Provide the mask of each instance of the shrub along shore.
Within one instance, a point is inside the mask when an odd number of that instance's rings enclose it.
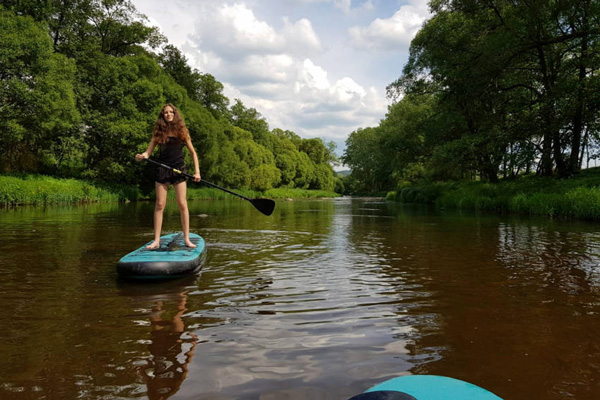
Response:
[[[529,176],[513,180],[504,180],[495,184],[480,182],[450,182],[422,183],[404,187],[396,191],[387,193],[387,199],[405,203],[428,203],[445,208],[467,209],[479,211],[509,213],[600,221],[600,168],[586,169],[576,176],[568,179],[560,179]],[[38,205],[106,202],[119,202],[153,200],[155,192],[151,189],[144,191],[138,187],[119,184],[94,183],[82,180],[56,178],[40,175],[25,175],[21,176],[0,176],[0,206]],[[318,198],[339,196],[336,192],[283,188],[277,188],[261,192],[243,189],[233,190],[249,198]],[[188,185],[188,199],[225,199],[233,196],[217,189]],[[174,192],[170,189],[169,197],[174,198]]]
[[[388,193],[387,199],[408,203],[432,203],[439,207],[532,215],[542,215],[561,218],[572,218],[595,221],[600,221],[600,168],[584,169],[580,174],[568,179],[561,179],[532,176],[521,177],[513,180],[504,180],[495,184],[480,182],[425,183],[403,188],[395,192]]]
[[[154,198],[154,191],[144,192],[138,187],[120,184],[93,183],[81,180],[56,178],[40,175],[24,175],[22,176],[0,176],[0,206],[36,205],[105,202],[121,202],[145,200],[150,200]],[[280,198],[302,198],[335,197],[340,195],[333,192],[312,190],[294,189],[283,189],[279,188],[261,192],[241,189],[236,192],[250,198],[266,197],[275,199]],[[232,196],[218,189],[193,187],[191,184],[188,188],[188,199],[213,199],[228,198]],[[169,196],[174,198],[174,192],[170,189]]]

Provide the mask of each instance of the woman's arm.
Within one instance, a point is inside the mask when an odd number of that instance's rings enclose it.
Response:
[[[193,159],[195,171],[194,176],[194,181],[198,183],[201,179],[201,178],[198,159],[197,154],[192,144],[191,139],[189,136],[185,143]]]
[[[138,161],[149,158],[152,153],[152,152],[156,146],[155,138],[153,136],[146,151],[140,154],[136,154],[135,158]]]

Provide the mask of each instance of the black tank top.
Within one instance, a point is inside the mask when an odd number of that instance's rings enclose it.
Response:
[[[159,154],[158,159],[162,162],[171,166],[180,168],[184,166],[184,159],[182,150],[184,146],[184,142],[180,139],[176,137],[168,137],[166,143],[159,145]]]

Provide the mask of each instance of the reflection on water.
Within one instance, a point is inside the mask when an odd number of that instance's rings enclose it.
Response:
[[[197,342],[197,336],[193,333],[185,332],[185,327],[182,316],[186,309],[187,294],[183,292],[174,294],[174,315],[170,315],[168,301],[162,300],[157,300],[151,312],[150,321],[151,334],[149,340],[148,349],[151,355],[146,360],[146,365],[140,365],[140,372],[147,385],[147,394],[149,399],[165,399],[176,393],[184,380],[188,372],[188,365],[193,357]]]
[[[114,268],[116,260],[152,237],[152,203],[69,207],[25,208],[0,212],[0,299],[4,306],[0,314],[0,397],[12,399],[46,398],[253,399],[346,399],[385,379],[398,375],[415,373],[445,375],[475,383],[509,399],[594,399],[599,397],[600,348],[596,337],[600,327],[599,237],[597,224],[465,214],[358,199],[279,202],[272,217],[261,216],[244,201],[190,202],[192,228],[207,240],[208,258],[200,276],[163,283],[133,283],[118,281]],[[165,214],[165,233],[179,229],[178,210],[170,203]]]
[[[577,294],[597,291],[600,286],[600,270],[597,263],[600,255],[600,233],[592,233],[583,235],[579,232],[544,230],[534,226],[519,226],[499,224],[498,258],[511,272],[513,279],[517,280],[540,279],[548,283],[548,287],[572,294]]]

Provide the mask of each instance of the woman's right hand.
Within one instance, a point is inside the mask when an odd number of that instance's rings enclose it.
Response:
[[[147,153],[142,153],[140,154],[136,154],[135,158],[138,162],[148,158],[149,157],[145,154]]]

